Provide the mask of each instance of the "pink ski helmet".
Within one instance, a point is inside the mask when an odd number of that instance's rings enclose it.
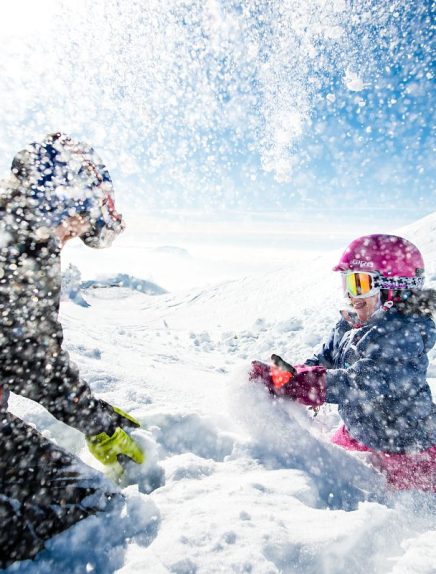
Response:
[[[401,237],[393,235],[375,234],[356,238],[347,248],[341,257],[339,262],[332,270],[337,271],[348,271],[378,273],[385,279],[396,278],[396,281],[385,281],[386,285],[381,284],[381,288],[394,288],[399,289],[412,288],[419,289],[423,287],[424,264],[423,258],[417,247],[409,241]]]

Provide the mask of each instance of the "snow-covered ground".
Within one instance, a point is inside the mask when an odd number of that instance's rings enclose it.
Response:
[[[90,287],[82,293],[90,307],[64,301],[61,311],[68,349],[96,394],[132,413],[149,430],[136,432],[141,440],[155,440],[166,482],[147,496],[134,484],[124,488],[126,508],[90,518],[53,539],[34,561],[12,566],[10,572],[31,573],[63,572],[207,574],[211,573],[428,574],[436,572],[436,496],[416,493],[388,493],[380,476],[368,466],[362,453],[350,454],[329,443],[329,436],[339,421],[334,408],[326,405],[315,419],[305,408],[270,400],[261,389],[248,384],[246,374],[250,358],[267,360],[274,351],[293,363],[306,359],[334,325],[341,300],[338,277],[330,271],[340,251],[341,235],[327,236],[322,248],[300,229],[286,236],[286,227],[273,219],[261,226],[258,221],[205,223],[150,219],[142,228],[138,220],[110,251],[93,253],[77,244],[65,250],[65,264],[76,264],[87,281],[99,278],[99,287]],[[80,434],[56,421],[38,405],[14,396],[11,409],[97,469]],[[436,286],[436,212],[399,232],[418,244],[426,258],[428,285]],[[436,350],[430,352],[430,382],[436,392]],[[124,273],[121,287],[109,287],[118,273]],[[357,232],[343,232],[343,247]],[[394,231],[386,226],[381,232]]]

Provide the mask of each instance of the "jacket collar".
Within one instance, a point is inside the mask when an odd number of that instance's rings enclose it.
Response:
[[[353,328],[362,328],[360,327],[371,325],[385,318],[389,314],[396,313],[396,309],[394,307],[386,308],[382,306],[376,310],[373,314],[367,321],[363,323],[359,321],[357,314],[351,311],[345,309],[340,311],[342,318]]]

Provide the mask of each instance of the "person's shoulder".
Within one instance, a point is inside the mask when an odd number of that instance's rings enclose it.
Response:
[[[4,208],[10,199],[11,195],[11,183],[10,179],[0,179],[0,207]]]
[[[404,314],[400,312],[394,307],[387,310],[380,309],[378,313],[376,324],[381,325],[387,327],[390,331],[395,330],[401,330],[404,328],[414,328],[416,321],[410,316]]]
[[[27,200],[26,191],[22,188],[18,179],[12,175],[10,177],[0,180],[0,209],[4,212],[12,214],[17,207],[22,208],[26,204]]]
[[[388,334],[392,340],[411,341],[423,341],[426,348],[432,340],[433,342],[430,347],[433,345],[436,337],[436,326],[431,316],[419,315],[412,315],[404,314],[394,309],[389,309],[376,325],[377,331],[382,336]]]
[[[400,314],[394,307],[387,310],[380,308],[373,316],[368,323],[367,327],[372,337],[383,337],[387,335],[391,337],[397,333],[402,333],[404,329],[407,329],[408,319]]]
[[[431,349],[436,343],[436,326],[434,321],[431,316],[427,315],[415,319],[415,329],[418,330],[423,339],[425,346],[427,350]]]
[[[435,324],[431,315],[419,313],[404,313],[393,308],[384,314],[385,322],[392,324],[399,328],[405,327],[409,329],[416,329],[420,330],[423,328],[435,329]]]

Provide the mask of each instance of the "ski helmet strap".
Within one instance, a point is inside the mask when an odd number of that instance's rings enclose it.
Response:
[[[391,289],[389,289],[388,292],[387,299],[382,306],[382,308],[384,311],[388,311],[390,309],[394,306],[394,291]]]
[[[380,276],[379,285],[380,288],[389,290],[390,292],[394,290],[407,290],[422,289],[424,285],[424,276],[410,277],[388,277]]]

